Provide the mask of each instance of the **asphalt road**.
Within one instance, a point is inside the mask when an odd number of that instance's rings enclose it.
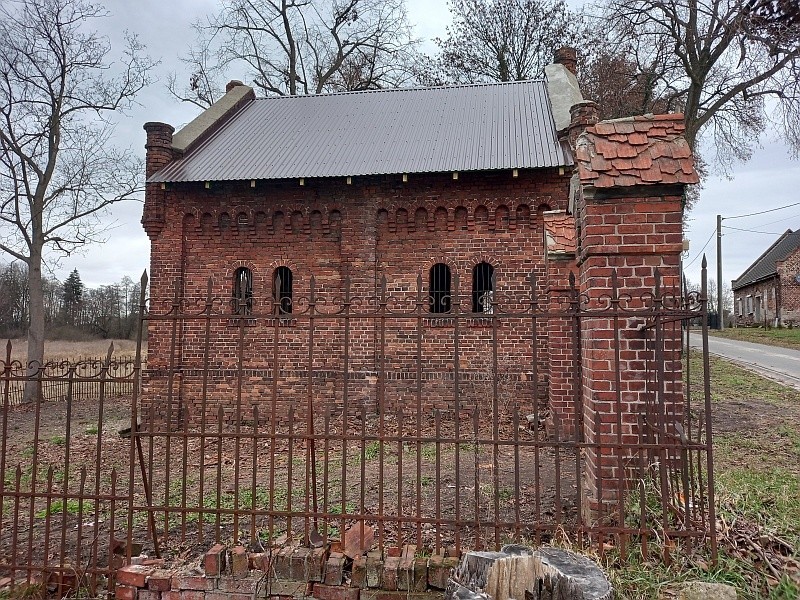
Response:
[[[709,335],[709,352],[737,363],[748,369],[786,385],[800,389],[800,351],[796,350],[716,337]],[[691,344],[693,348],[701,348],[702,344],[700,336],[692,335]]]

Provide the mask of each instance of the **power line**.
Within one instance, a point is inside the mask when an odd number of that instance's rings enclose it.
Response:
[[[777,211],[796,206],[800,205],[800,202],[796,202],[791,204],[767,210],[746,214],[742,215],[738,215],[730,217],[724,217],[725,220],[741,218],[750,217]]]
[[[785,232],[772,232],[760,231],[748,229],[737,228],[729,226],[722,226],[726,229],[734,230],[736,231],[754,233],[761,234],[776,235],[780,235]]]
[[[763,223],[760,225],[757,226],[759,227],[764,227],[777,223],[783,222],[800,217],[800,213],[796,213],[796,214],[785,217],[771,222]]]
[[[717,230],[712,230],[712,232],[708,239],[697,255],[688,264],[684,265],[684,269],[689,267],[699,258],[714,236]]]

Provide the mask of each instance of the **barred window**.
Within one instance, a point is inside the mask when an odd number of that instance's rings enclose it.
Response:
[[[234,314],[241,315],[249,315],[252,311],[252,272],[249,268],[243,267],[239,267],[234,274],[232,300]]]
[[[292,314],[292,295],[293,275],[291,269],[285,266],[281,266],[276,269],[274,273],[273,301],[277,314]]]
[[[450,269],[445,263],[437,263],[432,266],[429,273],[429,312],[434,313],[446,313],[450,312],[451,306],[451,274]]]
[[[493,310],[492,305],[494,294],[494,269],[492,265],[486,262],[481,262],[474,266],[472,274],[473,278],[472,287],[472,312],[491,314]]]

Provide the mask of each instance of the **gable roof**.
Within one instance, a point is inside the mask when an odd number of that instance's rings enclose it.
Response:
[[[545,81],[518,82],[261,98],[249,101],[215,131],[150,178],[148,182],[173,182],[300,178],[555,167],[572,165],[571,153],[558,139]]]
[[[800,247],[800,230],[793,232],[790,228],[780,237],[737,279],[732,282],[732,289],[737,290],[752,284],[758,281],[777,275],[777,268],[776,263],[785,259],[796,249]]]

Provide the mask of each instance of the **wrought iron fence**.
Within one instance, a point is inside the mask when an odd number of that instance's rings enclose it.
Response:
[[[625,552],[635,543],[646,553],[655,538],[715,546],[708,353],[699,372],[689,371],[687,321],[705,313],[704,294],[671,296],[658,288],[635,299],[612,290],[603,303],[590,302],[574,287],[560,294],[545,294],[532,276],[526,289],[508,293],[493,288],[487,311],[472,313],[472,293],[463,293],[454,275],[446,313],[429,314],[430,299],[421,277],[411,290],[385,282],[368,297],[345,281],[334,293],[318,292],[312,279],[305,297],[295,293],[291,312],[278,317],[284,297],[261,302],[255,297],[246,317],[230,307],[230,298],[175,299],[168,307],[140,307],[149,331],[149,363],[143,373],[139,356],[126,380],[133,388],[129,398],[110,399],[110,361],[91,379],[100,385],[98,399],[12,405],[9,390],[23,376],[4,364],[0,498],[0,572],[18,580],[75,579],[91,588],[112,575],[116,563],[141,549],[162,556],[192,543],[200,551],[216,540],[268,545],[324,543],[353,531],[362,547],[412,544],[435,552],[445,547],[493,548],[512,540],[537,544],[560,534],[603,551],[609,541]],[[605,357],[614,373],[606,387],[607,405],[587,406],[582,393],[591,327],[601,321],[610,325],[614,346]],[[636,403],[630,402],[623,372],[634,340],[642,377]],[[612,434],[595,435],[607,421]]]
[[[133,357],[121,358],[114,357],[108,362],[102,357],[81,357],[76,360],[45,361],[41,364],[29,365],[21,361],[11,360],[11,341],[6,346],[5,365],[8,365],[11,371],[6,378],[8,382],[8,401],[11,406],[23,403],[26,382],[32,382],[36,384],[38,394],[46,401],[65,401],[68,396],[75,400],[98,400],[101,394],[100,375],[105,368],[106,376],[102,391],[107,397],[117,395],[130,395],[133,390],[131,374],[133,373],[134,361]]]

